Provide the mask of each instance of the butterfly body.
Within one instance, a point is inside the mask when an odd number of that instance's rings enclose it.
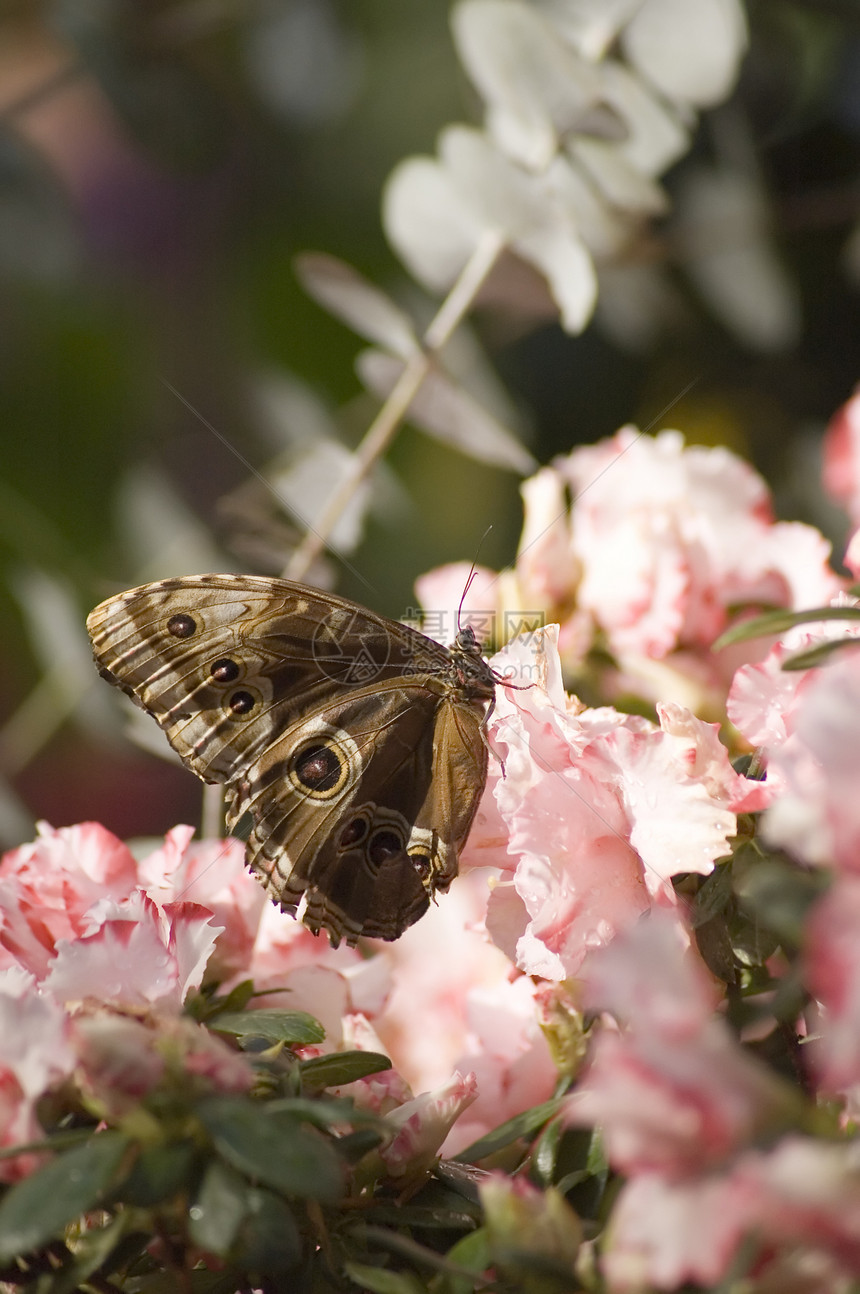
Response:
[[[486,779],[485,709],[494,696],[494,678],[469,630],[462,631],[450,649],[399,623],[385,619],[345,599],[287,581],[252,576],[206,575],[150,583],[107,600],[89,615],[88,627],[101,674],[128,694],[158,721],[183,762],[205,781],[223,783],[228,790],[228,827],[250,816],[247,863],[282,909],[295,914],[304,900],[302,919],[316,933],[326,928],[333,943],[354,943],[362,935],[393,939],[425,912],[435,892],[446,890],[454,876]]]

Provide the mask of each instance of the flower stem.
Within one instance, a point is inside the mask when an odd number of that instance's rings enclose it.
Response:
[[[437,354],[447,343],[469,309],[505,245],[503,237],[495,231],[486,231],[479,240],[477,246],[424,334],[421,348],[410,357],[395,385],[365,434],[353,457],[352,469],[328,502],[315,528],[308,531],[288,562],[284,572],[286,579],[301,580],[326,547],[334,527],[359,486],[390,445],[416,394],[432,369]]]

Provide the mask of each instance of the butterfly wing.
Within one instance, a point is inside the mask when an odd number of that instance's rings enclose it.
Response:
[[[481,731],[482,708],[458,698],[451,681],[451,654],[430,639],[342,599],[286,581],[244,576],[214,575],[165,580],[109,598],[89,615],[88,626],[101,673],[127,693],[159,722],[181,759],[204,780],[227,783],[231,796],[230,824],[249,812],[253,823],[247,860],[276,901],[292,912],[307,892],[305,923],[352,942],[362,933],[393,939],[422,914],[433,892],[449,885],[486,776],[486,752]]]
[[[351,944],[361,935],[393,940],[423,914],[436,891],[446,891],[457,870],[459,852],[466,839],[485,779],[487,754],[479,711],[452,698],[436,680],[415,681],[391,680],[315,709],[306,719],[285,731],[234,789],[231,822],[249,811],[253,822],[248,843],[248,862],[274,900],[294,915],[304,895],[303,921],[314,931],[326,928],[336,943],[342,936]]]
[[[427,638],[344,600],[286,581],[249,576],[206,575],[167,580],[130,590],[104,602],[90,614],[87,623],[99,669],[157,720],[182,760],[206,782],[231,782],[240,776],[285,727],[340,692],[429,668],[437,672],[446,668],[447,652]]]

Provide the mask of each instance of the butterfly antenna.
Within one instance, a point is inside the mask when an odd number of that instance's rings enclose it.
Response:
[[[458,634],[461,629],[461,621],[463,606],[469,591],[477,576],[476,566],[481,547],[485,539],[492,529],[492,524],[490,524],[485,531],[478,543],[469,574],[461,598],[458,609],[457,618]]]

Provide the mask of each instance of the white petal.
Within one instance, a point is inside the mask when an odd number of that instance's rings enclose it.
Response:
[[[459,54],[470,76],[488,105],[487,122],[492,137],[507,154],[536,171],[547,165],[558,147],[558,137],[575,128],[600,97],[600,80],[597,71],[562,43],[557,33],[521,0],[464,0],[453,12],[452,23]]]
[[[630,235],[630,220],[611,206],[581,169],[563,157],[557,157],[547,172],[547,182],[564,211],[568,213],[572,224],[592,254],[599,258],[611,258],[628,242]]]
[[[568,146],[570,154],[585,170],[609,202],[622,210],[645,215],[658,215],[666,211],[667,203],[665,194],[661,186],[633,165],[622,153],[616,145],[579,137]]]
[[[743,10],[738,0],[646,0],[622,33],[621,41],[624,52],[637,69],[670,98],[699,106],[710,106],[724,100],[734,84],[740,59],[747,46],[747,29]]]
[[[535,461],[510,430],[503,426],[475,400],[442,373],[434,372],[427,377],[410,406],[408,414],[409,420],[440,440],[479,460],[523,473],[533,470]],[[384,398],[388,395],[403,370],[402,362],[379,351],[367,349],[357,357],[356,366],[362,381],[374,392]]]
[[[446,167],[431,158],[416,157],[406,159],[397,166],[387,181],[383,194],[382,213],[386,235],[410,272],[428,288],[443,291],[452,284],[468,260],[479,238],[481,227],[469,205],[460,193]]]
[[[546,193],[537,180],[516,165],[495,148],[481,131],[462,126],[451,126],[441,133],[439,143],[440,156],[450,175],[453,183],[483,229],[492,229],[504,234],[511,240],[525,230],[541,224],[546,220]]]
[[[634,167],[648,175],[657,176],[685,153],[689,144],[690,132],[682,122],[677,112],[673,111],[623,65],[613,60],[607,60],[601,65],[603,98],[619,115],[627,125],[627,138],[617,145],[619,151]]]
[[[405,358],[415,352],[417,344],[411,320],[387,295],[361,275],[351,266],[335,257],[321,253],[305,253],[296,258],[295,267],[297,276],[308,295],[350,326],[358,334]]]
[[[624,24],[641,4],[643,0],[535,0],[535,6],[585,58],[596,62],[602,58]]]
[[[559,230],[546,230],[529,233],[515,244],[515,250],[537,267],[545,276],[561,314],[560,322],[568,332],[575,333],[582,331],[591,316],[597,298],[597,279],[592,260],[585,246],[575,235]]]

